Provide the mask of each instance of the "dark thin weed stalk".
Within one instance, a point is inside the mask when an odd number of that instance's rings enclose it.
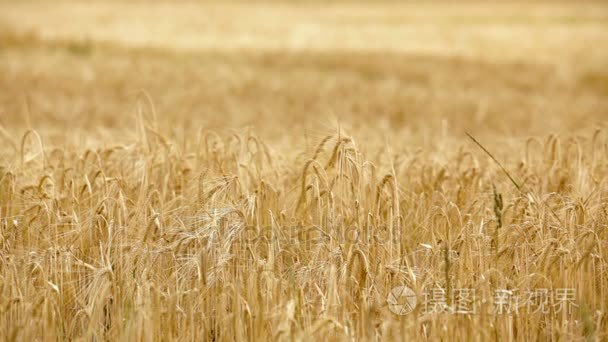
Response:
[[[492,184],[493,189],[494,201],[494,211],[496,218],[497,225],[495,230],[495,234],[493,242],[493,246],[496,252],[499,250],[499,232],[502,227],[502,219],[503,201],[502,194],[498,193],[495,184]]]

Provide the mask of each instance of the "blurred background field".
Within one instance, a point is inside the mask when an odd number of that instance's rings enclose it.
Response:
[[[496,138],[569,131],[598,124],[608,113],[608,48],[608,6],[601,2],[355,2],[134,2],[4,1],[0,3],[0,121],[10,131],[27,126],[25,112],[37,129],[52,130],[69,124],[73,129],[97,133],[132,127],[138,94],[143,89],[153,99],[158,117],[168,130],[203,125],[210,128],[235,129],[249,126],[268,139],[285,139],[284,126],[289,126],[291,138],[302,138],[305,130],[324,133],[342,126],[354,133],[400,137],[400,141],[426,143],[445,134],[462,139],[464,130]]]

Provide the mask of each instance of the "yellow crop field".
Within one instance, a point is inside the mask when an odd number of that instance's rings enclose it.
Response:
[[[8,341],[305,341],[404,340],[453,341],[605,341],[608,335],[608,3],[601,1],[223,1],[10,1],[0,0],[0,339]]]

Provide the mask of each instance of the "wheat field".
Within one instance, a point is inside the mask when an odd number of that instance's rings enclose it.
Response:
[[[600,1],[513,2],[283,1],[248,2],[182,1],[25,1],[0,1],[0,339],[8,341],[230,341],[239,340],[317,341],[392,340],[467,341],[603,341],[608,339],[608,11],[608,4]]]

